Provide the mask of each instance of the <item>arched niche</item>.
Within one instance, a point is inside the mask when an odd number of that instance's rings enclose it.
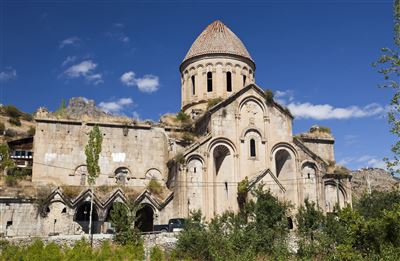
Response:
[[[142,232],[149,232],[153,231],[154,221],[154,210],[152,206],[148,204],[142,204],[138,207],[140,208],[136,213],[136,221],[135,226]]]
[[[148,170],[145,175],[145,178],[149,180],[153,179],[158,180],[163,180],[163,177],[161,173],[158,169],[154,168],[152,168]]]
[[[119,167],[114,171],[114,175],[116,184],[122,185],[126,185],[129,180],[131,177],[131,171],[126,167]]]
[[[79,182],[81,186],[85,186],[86,185],[88,172],[87,171],[87,166],[85,165],[80,165],[75,169],[74,173],[74,177],[75,176],[81,177],[80,178]]]
[[[262,151],[261,147],[264,143],[261,135],[258,129],[250,129],[248,128],[245,133],[241,139],[241,140],[244,145],[244,151],[242,151],[243,155],[244,155],[249,159],[259,159]]]
[[[187,191],[188,205],[189,211],[197,210],[201,210],[203,206],[204,182],[204,169],[203,160],[199,157],[190,157],[187,163]]]
[[[90,232],[89,231],[89,222],[91,206],[90,202],[84,202],[78,206],[75,213],[74,220],[76,222],[81,226],[83,231],[86,233]],[[95,234],[100,233],[102,223],[99,221],[99,217],[98,212],[94,204],[93,203],[92,222],[92,233]]]
[[[212,148],[210,153],[212,157],[213,178],[214,182],[213,187],[214,196],[213,194],[214,202],[214,214],[220,214],[227,210],[234,210],[237,206],[237,202],[236,198],[237,194],[235,170],[234,152],[232,148],[226,144],[222,143],[216,143]]]
[[[315,164],[311,162],[304,162],[301,168],[301,172],[303,183],[303,189],[304,199],[307,199],[306,198],[310,201],[318,202],[317,201],[317,168]]]
[[[254,97],[248,97],[241,102],[239,106],[240,120],[241,124],[244,124],[244,126],[253,126],[262,127],[264,124],[264,107],[262,102],[256,98]]]
[[[341,183],[337,184],[335,180],[329,180],[331,181],[326,181],[324,186],[325,194],[325,206],[326,212],[334,212],[335,210],[335,206],[339,205],[340,209],[341,208],[345,206],[346,198],[346,193],[344,188]]]

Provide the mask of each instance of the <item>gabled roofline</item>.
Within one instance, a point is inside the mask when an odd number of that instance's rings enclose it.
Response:
[[[205,114],[206,116],[207,114],[211,115],[222,107],[224,107],[232,102],[238,97],[242,95],[248,91],[248,90],[253,89],[263,97],[266,98],[266,96],[263,89],[260,88],[260,87],[253,83],[251,83],[243,88],[239,91],[230,96],[229,97],[210,108]],[[278,103],[274,101],[273,100],[270,104],[274,106],[280,110],[280,111],[288,116],[289,116],[293,121],[294,117],[290,112],[290,111]]]

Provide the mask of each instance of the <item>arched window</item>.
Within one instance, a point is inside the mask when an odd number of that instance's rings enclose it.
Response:
[[[213,88],[212,83],[212,72],[208,72],[207,75],[207,90],[208,92],[212,92]]]
[[[192,88],[192,95],[195,95],[195,76],[193,76],[195,75],[191,76]]]
[[[226,74],[227,92],[232,92],[232,81],[231,72],[227,72]]]
[[[254,139],[250,139],[250,157],[256,157],[256,148],[255,141]]]
[[[246,75],[243,75],[243,86],[247,85],[246,84]]]

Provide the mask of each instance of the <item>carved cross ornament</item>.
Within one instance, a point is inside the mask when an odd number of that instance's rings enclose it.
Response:
[[[247,103],[246,106],[247,113],[250,115],[249,119],[249,123],[250,125],[254,125],[256,123],[254,123],[257,112],[258,114],[257,110],[256,105],[252,103]]]

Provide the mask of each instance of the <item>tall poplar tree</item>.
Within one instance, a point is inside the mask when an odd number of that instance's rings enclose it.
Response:
[[[92,223],[93,208],[94,190],[94,185],[97,178],[100,174],[99,158],[102,148],[102,143],[103,139],[99,128],[96,124],[89,134],[89,139],[87,144],[85,148],[86,162],[88,174],[88,182],[90,187],[91,197],[90,207],[89,226],[89,236],[91,244],[93,244]]]

